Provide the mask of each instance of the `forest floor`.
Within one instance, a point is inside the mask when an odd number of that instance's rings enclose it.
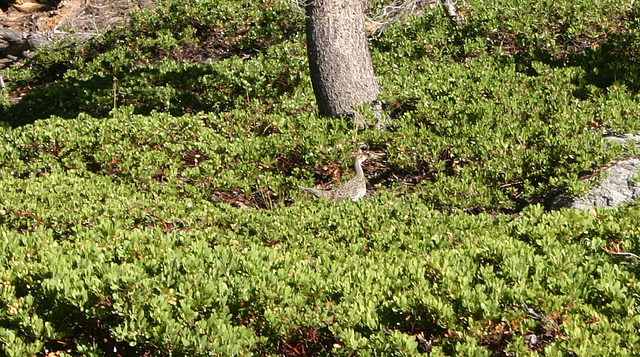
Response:
[[[36,4],[34,0],[8,0],[8,6],[1,6],[5,2],[0,2],[0,26],[28,33],[44,34],[50,36],[60,36],[72,34],[79,35],[88,35],[126,23],[128,12],[135,9],[151,6],[153,3],[149,0],[63,0],[56,5],[42,4],[43,0]]]
[[[67,36],[84,37],[89,37],[108,29],[124,24],[128,19],[127,14],[132,10],[152,6],[153,2],[149,0],[64,0],[60,1],[54,0],[0,0],[0,29],[8,29],[20,32],[25,35],[34,36],[47,42],[54,38]],[[0,58],[6,66],[20,60],[23,56],[13,54],[15,57],[7,56],[12,52],[10,48],[12,44],[0,37],[0,54]]]

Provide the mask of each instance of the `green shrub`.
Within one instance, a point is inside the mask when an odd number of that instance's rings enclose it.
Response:
[[[578,193],[586,189],[579,179],[632,149],[603,144],[602,130],[618,133],[638,130],[637,75],[609,81],[609,76],[636,67],[635,21],[613,13],[623,2],[526,3],[469,2],[468,24],[458,29],[436,9],[395,25],[371,44],[374,63],[385,92],[381,96],[395,121],[384,131],[358,131],[344,118],[319,118],[307,77],[300,16],[282,2],[230,3],[164,1],[134,16],[129,26],[81,43],[64,43],[5,73],[12,90],[34,87],[18,104],[3,103],[3,120],[16,127],[0,127],[0,323],[0,346],[8,357],[64,351],[74,355],[247,355],[404,356],[593,355],[632,356],[637,354],[638,300],[637,263],[611,251],[639,252],[638,204],[611,210],[545,212],[543,203],[558,190]],[[349,178],[353,163],[349,155],[362,142],[387,156],[366,165],[373,197],[343,204],[311,198],[295,187]],[[617,53],[631,54],[597,74],[594,66]]]

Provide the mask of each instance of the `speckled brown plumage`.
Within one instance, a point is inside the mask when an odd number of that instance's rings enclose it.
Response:
[[[354,164],[356,175],[343,185],[333,190],[324,190],[299,186],[299,188],[311,193],[320,198],[328,198],[338,202],[344,201],[345,199],[349,199],[356,201],[365,196],[366,192],[366,179],[362,167],[362,163],[370,157],[367,153],[358,153],[355,157],[355,164]]]

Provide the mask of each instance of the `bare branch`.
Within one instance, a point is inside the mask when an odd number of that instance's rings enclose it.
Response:
[[[637,255],[632,253],[625,252],[621,244],[619,243],[614,243],[609,247],[603,247],[602,249],[606,252],[612,255],[624,256],[624,257],[637,259],[640,260],[640,256]]]
[[[640,260],[640,256],[637,255],[632,253],[624,252],[611,252],[607,251],[607,253],[614,255],[623,256],[628,258],[632,258]]]

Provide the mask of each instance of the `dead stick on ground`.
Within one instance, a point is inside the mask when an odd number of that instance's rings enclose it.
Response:
[[[624,256],[630,258],[634,258],[640,260],[640,256],[637,255],[632,253],[622,252],[606,252],[613,255],[617,255]]]

